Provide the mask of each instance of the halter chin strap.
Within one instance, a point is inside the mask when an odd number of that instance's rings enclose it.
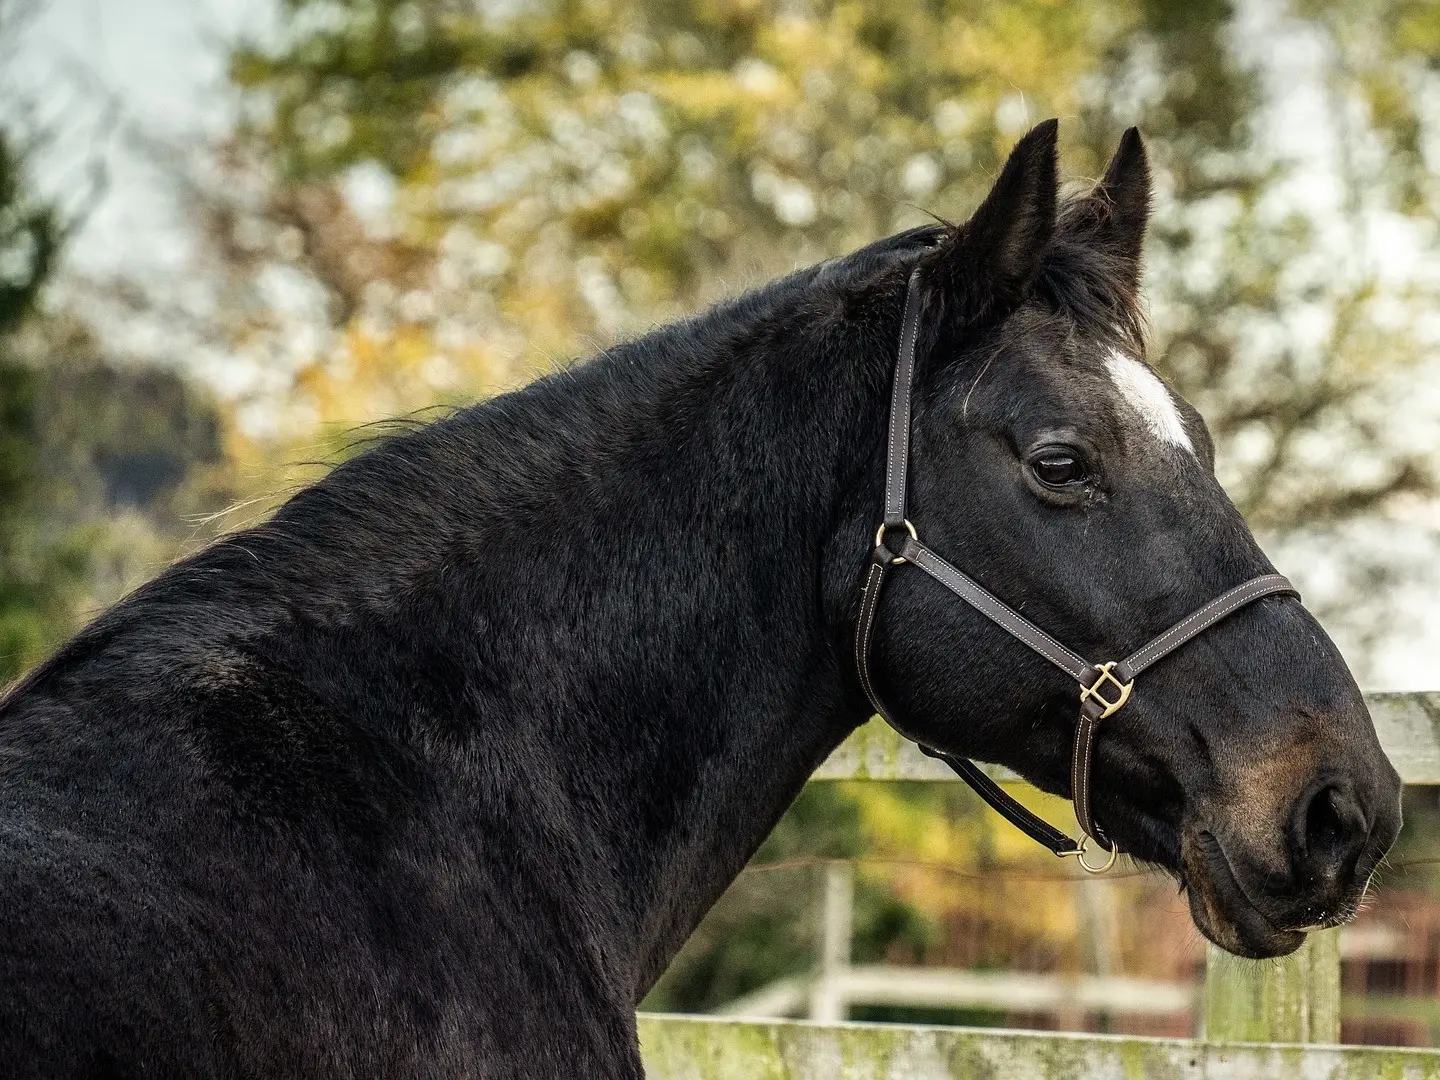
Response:
[[[1094,820],[1091,809],[1091,771],[1093,747],[1101,722],[1122,708],[1131,697],[1136,676],[1235,611],[1263,597],[1278,594],[1299,595],[1288,580],[1279,574],[1258,576],[1218,596],[1122,660],[1093,665],[994,596],[922,543],[905,513],[910,430],[920,306],[919,269],[909,278],[890,410],[883,519],[863,586],[861,608],[855,636],[855,661],[861,685],[875,711],[901,735],[917,743],[923,752],[946,763],[1004,818],[1058,856],[1075,856],[1085,871],[1102,874],[1114,864],[1119,850]],[[891,567],[911,563],[1071,677],[1079,686],[1079,712],[1071,765],[1071,790],[1076,816],[1084,835],[1078,843],[1026,809],[970,761],[931,746],[904,729],[882,702],[871,678],[869,658],[882,586]],[[1091,840],[1110,854],[1100,866],[1087,862],[1086,854]],[[887,545],[887,535],[898,531],[905,534],[898,553]]]

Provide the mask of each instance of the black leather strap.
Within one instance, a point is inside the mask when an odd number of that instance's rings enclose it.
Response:
[[[1082,687],[1072,758],[1071,793],[1077,819],[1085,835],[1113,854],[1115,849],[1093,817],[1090,800],[1094,742],[1102,721],[1128,702],[1135,677],[1229,615],[1262,597],[1280,594],[1299,595],[1288,580],[1279,574],[1261,575],[1221,594],[1118,663],[1096,665],[1088,662],[1007,605],[919,541],[912,524],[906,519],[906,490],[920,300],[920,270],[915,269],[908,282],[888,428],[884,516],[862,588],[861,607],[855,634],[855,663],[862,688],[879,716],[925,753],[945,762],[999,814],[1057,855],[1078,855],[1086,869],[1097,873],[1113,864],[1113,858],[1101,868],[1084,863],[1085,842],[1077,843],[1015,801],[969,760],[929,746],[902,727],[880,699],[871,675],[870,656],[882,588],[890,567],[911,563],[1071,677]],[[886,532],[901,527],[909,533],[897,553],[886,545]]]
[[[1094,742],[1101,719],[1097,711],[1082,705],[1077,721],[1076,735],[1072,747],[1071,780],[1072,805],[1083,834],[1092,838],[1107,851],[1114,850],[1114,846],[1093,818],[1091,792],[1092,763]]]
[[[1023,832],[1058,855],[1076,855],[1081,851],[1075,842],[1007,794],[978,767],[968,760],[932,747],[900,725],[880,697],[872,681],[869,659],[881,588],[894,558],[883,546],[877,546],[864,582],[861,609],[855,636],[855,653],[856,667],[864,692],[878,715],[902,736],[917,744],[922,752],[946,763],[990,806]],[[981,587],[971,582],[975,590],[989,596]],[[1004,605],[990,596],[992,602],[1005,610]]]
[[[1077,844],[1070,837],[1030,811],[1008,794],[978,767],[969,760],[920,744],[921,751],[946,763],[989,805],[1016,827],[1056,854],[1062,856],[1078,854]]]
[[[878,547],[869,567],[862,590],[862,603],[855,636],[855,661],[862,688],[876,713],[901,734],[912,741],[918,741],[898,725],[883,704],[872,682],[869,659],[881,588],[890,563],[888,554]]]
[[[1256,577],[1222,594],[1195,611],[1116,665],[1116,676],[1122,682],[1129,682],[1145,670],[1237,610],[1267,595],[1286,594],[1299,598],[1299,593],[1287,578],[1277,573]]]
[[[1009,633],[1077,681],[1091,666],[1088,662],[995,597],[976,582],[918,541],[907,539],[901,551],[902,556],[942,584]]]
[[[885,527],[900,527],[906,522],[906,507],[909,449],[917,338],[921,304],[918,267],[912,271],[908,281],[896,370],[892,386],[892,397],[888,429],[883,523]]]

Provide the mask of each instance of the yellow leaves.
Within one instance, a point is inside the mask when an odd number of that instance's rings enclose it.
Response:
[[[941,30],[942,47],[936,53],[943,70],[968,82],[973,97],[978,90],[996,106],[1011,96],[1023,95],[1030,105],[1029,115],[1007,125],[996,135],[997,153],[1008,149],[1008,143],[1027,126],[1053,114],[1068,114],[1076,108],[1075,91],[1079,78],[1094,66],[1098,46],[1096,27],[1103,17],[1107,25],[1102,39],[1120,40],[1126,28],[1115,17],[1127,5],[1033,0],[1025,3],[982,4],[974,14],[953,16]]]
[[[876,89],[892,81],[897,72],[892,63],[859,40],[858,33],[864,10],[863,4],[837,4],[828,18],[804,19],[794,17],[780,19],[762,29],[757,41],[758,51],[790,74],[796,86],[804,85],[806,73],[822,70],[843,78],[843,85],[849,89],[859,88]]]
[[[509,365],[496,349],[480,344],[440,347],[431,328],[420,325],[403,325],[383,335],[356,323],[343,331],[341,343],[329,356],[302,369],[295,377],[292,405],[304,411],[309,425],[344,429],[377,420],[410,414],[442,402],[460,402],[500,388],[508,381]]]
[[[446,9],[434,52],[408,58],[390,76],[393,94],[371,67],[338,98],[296,95],[288,80],[310,73],[302,60],[236,54],[235,77],[258,94],[273,90],[375,139],[380,116],[420,149],[396,159],[395,236],[404,238],[405,267],[328,257],[322,269],[343,280],[346,304],[345,349],[355,353],[369,307],[355,302],[369,277],[401,295],[426,293],[437,323],[456,320],[493,356],[518,354],[533,362],[589,352],[593,344],[713,295],[708,281],[788,270],[797,257],[820,258],[917,221],[904,200],[968,201],[1020,126],[1073,101],[1074,81],[1099,62],[1130,6],[1039,0],[923,6],[840,0],[795,8],[759,0],[701,0],[671,7],[644,0],[612,0],[488,20]],[[317,358],[304,377],[320,417],[343,411],[365,416],[413,400],[425,380],[396,380],[434,347],[424,336],[412,347],[405,330],[385,339],[385,365],[351,357]],[[479,273],[443,246],[458,225],[505,255],[503,271]],[[318,253],[338,227],[345,215],[331,213],[311,237]],[[480,294],[494,316],[475,322],[467,292]],[[283,143],[288,127],[259,133]],[[340,371],[358,387],[342,394]]]
[[[1112,876],[1100,880],[1081,873],[1072,860],[1060,860],[1001,819],[963,786],[947,783],[852,782],[839,786],[845,798],[857,808],[861,851],[857,872],[881,891],[892,893],[940,927],[938,948],[927,953],[926,962],[979,968],[998,963],[1035,970],[1089,970],[1093,914],[1098,904],[1117,924],[1144,928],[1131,955],[1117,958],[1125,972],[1172,979],[1187,974],[1196,939],[1182,901],[1173,900],[1173,886],[1163,874],[1127,874],[1124,861]],[[1022,784],[1006,788],[1026,806],[1072,835],[1079,835],[1069,803]],[[1159,934],[1158,950],[1146,933]],[[1089,920],[1084,890],[1090,890]]]
[[[708,123],[728,112],[743,107],[752,100],[752,95],[743,91],[731,73],[713,70],[694,72],[660,72],[648,83],[661,100],[696,123]]]
[[[1400,5],[1396,41],[1402,50],[1417,52],[1433,62],[1440,58],[1440,6],[1430,0],[1411,0]]]
[[[555,364],[566,361],[576,355],[573,328],[585,318],[582,308],[583,300],[568,290],[551,287],[541,280],[529,279],[516,284],[506,297],[503,310],[515,323],[526,327],[529,332],[527,342],[527,360],[536,364]]]
[[[1369,104],[1373,121],[1387,129],[1408,128],[1411,124],[1411,105],[1409,92],[1403,81],[1403,74],[1386,68],[1363,73],[1358,78],[1359,85]],[[1437,55],[1440,55],[1440,19],[1437,19],[1436,34]]]

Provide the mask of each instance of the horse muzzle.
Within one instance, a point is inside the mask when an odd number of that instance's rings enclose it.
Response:
[[[1329,773],[1313,777],[1290,802],[1277,828],[1265,829],[1252,815],[1257,808],[1242,801],[1208,827],[1192,825],[1181,832],[1181,867],[1195,924],[1207,938],[1236,955],[1261,958],[1285,955],[1300,947],[1308,932],[1340,925],[1355,917],[1371,876],[1400,831],[1399,779],[1388,763],[1369,785],[1350,777]]]

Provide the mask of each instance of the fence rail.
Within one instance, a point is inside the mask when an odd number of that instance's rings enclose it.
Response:
[[[1269,1080],[1440,1079],[1440,1050],[1321,1045],[1339,1040],[1339,930],[1317,933],[1292,957],[1260,963],[1239,960],[1210,947],[1207,958],[1202,1041],[957,1028],[641,1015],[641,1044],[649,1080],[868,1080],[891,1077],[918,1080],[996,1076],[1098,1080],[1172,1077],[1181,1080],[1228,1080],[1261,1076]],[[1374,693],[1365,695],[1383,746],[1407,785],[1440,784],[1440,693]],[[814,773],[817,780],[955,780],[954,774],[875,720],[857,731]],[[813,1001],[812,1015],[831,1016],[843,993],[899,993],[893,978],[924,979],[920,972],[902,976],[876,970],[836,969],[842,977],[829,988],[836,1002]],[[774,994],[804,992],[800,983],[773,987]],[[829,941],[822,969],[833,965],[829,953],[842,947]],[[1004,769],[990,773],[1004,782],[1018,779]],[[963,988],[976,997],[994,989],[968,985]],[[842,978],[863,978],[866,986],[846,987]]]
[[[720,1018],[640,1015],[640,1041],[648,1080],[929,1080],[933,1078],[1023,1078],[1027,1080],[1363,1080],[1440,1080],[1440,1053],[1410,1049],[1350,1046],[1290,1046],[1098,1035],[1077,1035],[1003,1030],[867,1024],[820,1024],[798,1021],[747,1022]]]
[[[1406,784],[1417,785],[1440,784],[1440,692],[1434,693],[1372,693],[1365,696],[1382,744]],[[877,720],[859,729],[821,765],[812,778],[822,780],[842,780],[849,779],[954,781],[956,775],[943,763],[921,753],[917,747]],[[996,779],[1012,781],[1019,779],[1003,768],[987,769]]]
[[[844,1005],[885,1005],[959,1009],[976,1008],[1006,1012],[1051,1013],[1070,1008],[1099,1013],[1165,1017],[1188,1012],[1196,1004],[1197,990],[1190,984],[1143,978],[990,971],[871,964],[849,966],[831,977],[829,991]],[[720,1015],[755,1018],[805,1017],[819,977],[779,980],[750,995],[726,1003],[715,1012]]]

